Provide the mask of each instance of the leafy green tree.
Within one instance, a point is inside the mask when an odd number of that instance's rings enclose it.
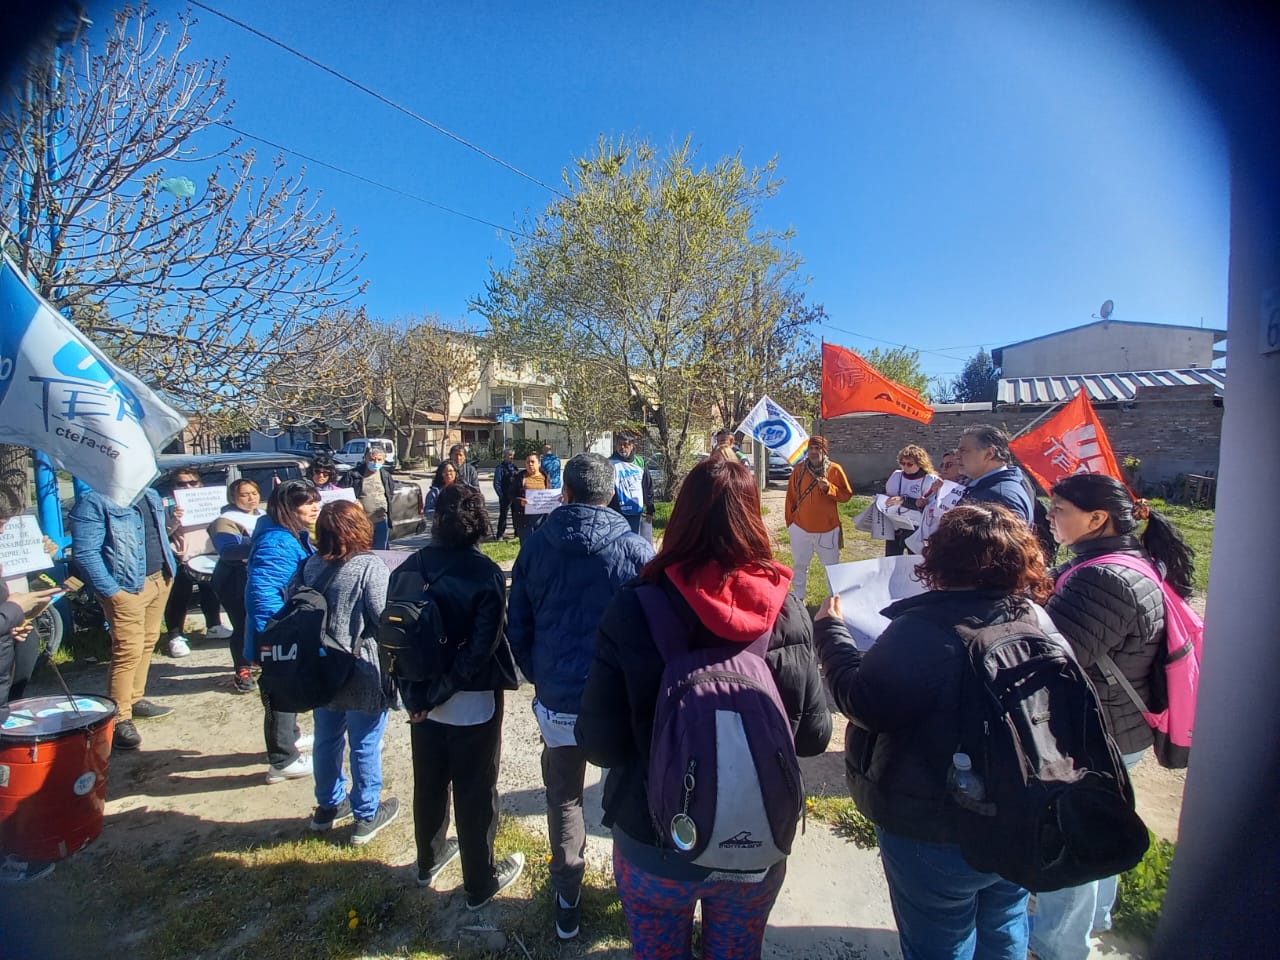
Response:
[[[980,349],[978,353],[969,358],[960,374],[952,380],[945,390],[949,402],[966,403],[995,402],[1001,373],[994,366],[992,359],[985,349]]]
[[[680,464],[690,437],[705,431],[719,402],[716,384],[735,363],[732,331],[750,323],[751,292],[768,278],[781,278],[780,293],[792,271],[783,243],[787,235],[757,225],[760,206],[777,192],[776,164],[749,170],[736,154],[702,166],[688,140],[662,154],[645,140],[604,140],[564,173],[568,196],[554,201],[514,242],[510,267],[492,270],[484,292],[472,306],[488,320],[502,351],[547,360],[554,368],[576,363],[590,367],[595,382],[648,433],[668,464]],[[667,495],[679,481],[678,470],[667,471]]]
[[[877,347],[867,351],[855,351],[886,377],[911,389],[925,398],[929,399],[929,377],[921,370],[919,352],[905,347],[895,347],[887,349]]]

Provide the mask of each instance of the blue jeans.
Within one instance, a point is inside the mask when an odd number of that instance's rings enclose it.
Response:
[[[378,810],[382,788],[381,743],[387,719],[387,712],[336,711],[317,707],[313,712],[314,722],[313,768],[316,801],[319,806],[337,807],[348,794],[346,782],[342,772],[343,758],[348,739],[350,743],[351,805],[356,820],[371,820]]]
[[[975,872],[962,857],[959,846],[919,842],[877,828],[882,862],[888,884],[904,960],[1025,960],[1027,948],[1027,891],[995,874]]]
[[[373,524],[374,532],[372,549],[377,550],[386,550],[389,546],[389,537],[390,525],[389,520],[380,520]]]
[[[1037,894],[1034,914],[1030,918],[1030,947],[1041,960],[1085,960],[1090,954],[1092,932],[1111,929],[1111,911],[1117,894],[1118,878],[1113,876],[1074,887]],[[1145,754],[1146,749],[1121,756],[1127,770],[1132,770]]]

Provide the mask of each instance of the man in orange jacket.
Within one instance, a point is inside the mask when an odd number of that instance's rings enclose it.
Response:
[[[836,504],[849,501],[854,494],[843,469],[828,459],[828,442],[823,436],[810,436],[805,459],[794,468],[787,490],[784,515],[791,541],[794,565],[792,588],[797,598],[804,602],[809,565],[815,551],[824,566],[838,563],[841,538],[841,523]]]

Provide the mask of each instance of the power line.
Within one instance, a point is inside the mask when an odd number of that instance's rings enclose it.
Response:
[[[388,106],[402,113],[527,180],[563,198],[568,199],[566,195],[559,190],[437,123],[330,66],[249,25],[198,0],[188,0],[191,4],[251,33],[263,40],[276,46],[348,84]]]
[[[401,189],[381,182],[265,138],[240,129],[224,120],[219,124],[237,134],[290,154],[312,163],[368,184],[456,216],[500,230],[527,239],[526,235],[515,229],[503,226],[477,216],[466,213]]]
[[[859,338],[868,340],[922,353],[930,354],[954,361],[965,359],[947,355],[938,351],[916,347],[906,344],[875,337],[838,327],[828,323],[822,323],[821,326],[842,333]],[[955,348],[943,348],[947,349],[957,349]]]

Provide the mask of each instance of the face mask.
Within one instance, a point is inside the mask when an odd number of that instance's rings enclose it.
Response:
[[[380,461],[366,461],[366,467],[371,472],[375,472],[381,469],[384,464]]]

